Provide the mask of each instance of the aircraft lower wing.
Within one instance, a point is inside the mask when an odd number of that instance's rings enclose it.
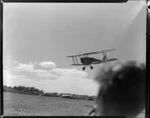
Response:
[[[97,61],[95,62],[91,63],[93,64],[99,64],[104,62],[101,61]]]
[[[111,59],[107,59],[106,62],[108,62],[117,60],[119,59],[113,58]]]
[[[119,59],[111,58],[113,59],[108,59],[104,61],[102,60],[91,63],[93,64],[97,64],[104,63],[117,60]]]
[[[83,64],[72,64],[70,65],[77,66],[83,66]]]

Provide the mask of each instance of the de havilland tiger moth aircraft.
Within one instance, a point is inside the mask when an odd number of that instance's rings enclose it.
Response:
[[[99,51],[98,51],[86,53],[84,53],[76,55],[67,56],[67,57],[71,57],[73,61],[73,64],[70,65],[77,66],[83,66],[83,68],[81,69],[86,70],[84,69],[88,66],[90,66],[91,69],[93,69],[92,63],[93,64],[99,64],[108,62],[117,60],[119,59],[114,58],[108,59],[106,53],[106,52],[115,51],[115,49],[107,49]],[[101,53],[103,57],[102,57],[101,61],[100,59],[92,58],[94,57],[90,57],[88,56],[94,54],[98,54]],[[79,63],[77,57],[79,57],[81,63]]]

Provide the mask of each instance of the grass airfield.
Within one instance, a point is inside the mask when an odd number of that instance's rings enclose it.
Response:
[[[16,93],[4,92],[4,96],[3,94],[4,100],[4,116],[87,116],[87,115],[92,108],[92,107],[95,103],[95,101],[84,100],[72,99],[63,98],[55,97],[37,96],[33,95],[17,94]],[[145,118],[145,113],[143,110],[143,112],[139,114],[136,118]]]
[[[21,94],[17,94],[8,92],[4,92],[4,115],[7,116],[86,116],[91,109],[94,104],[94,101],[83,100],[71,99],[54,97],[38,96]]]

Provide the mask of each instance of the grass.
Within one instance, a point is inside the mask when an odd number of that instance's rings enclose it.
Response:
[[[17,93],[4,92],[4,115],[7,116],[82,116],[87,115],[90,110],[91,110],[93,105],[94,105],[94,101],[82,100],[71,99],[54,97],[36,96],[32,95],[16,94]]]
[[[92,108],[93,104],[94,106],[94,101],[82,100],[72,99],[53,97],[39,96],[20,94],[12,93],[8,92],[4,92],[4,116],[86,116]],[[136,118],[144,118],[145,116],[145,111],[141,112]]]

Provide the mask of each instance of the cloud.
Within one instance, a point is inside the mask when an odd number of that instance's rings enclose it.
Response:
[[[3,84],[5,85],[12,86],[16,84],[17,82],[14,81],[25,81],[29,80],[27,77],[27,76],[20,74],[16,74],[12,73],[9,69],[3,69]]]
[[[74,77],[79,78],[87,78],[88,77],[88,73],[82,71],[76,70],[78,69],[74,69],[60,68],[54,68],[54,69],[47,71],[43,72],[39,72],[35,74],[37,75],[44,78],[48,78],[52,80],[60,78],[60,79],[64,78],[68,78],[68,77],[72,78],[76,78]]]
[[[63,77],[63,81],[66,78],[88,78],[88,73],[84,72],[86,71],[81,71],[74,68],[73,69],[67,68],[56,68],[56,64],[53,62],[44,62],[36,63],[38,62],[34,63],[26,63],[28,64],[23,63],[15,62],[15,64],[13,68],[12,67],[12,72],[25,75],[28,76],[30,77],[28,78],[33,78],[35,80],[41,80],[41,79],[45,80],[49,79],[47,80],[55,80],[60,78],[61,80]]]
[[[56,68],[56,64],[52,62],[47,62],[49,61],[45,62],[41,62],[40,65],[45,68],[50,69]]]
[[[89,78],[87,72],[78,70],[79,69],[71,68],[59,68],[47,69],[43,68],[43,66],[39,65],[42,63],[23,63],[15,62],[13,66],[10,68],[4,69],[4,85],[15,86],[19,85],[30,86],[34,86],[38,88],[42,89],[46,91],[52,92],[56,91],[57,92],[67,92],[81,94],[94,94],[96,93],[92,91],[96,91],[97,86],[94,84],[92,80],[88,79],[82,79],[85,78]]]
[[[18,71],[19,72],[24,71],[32,73],[47,73],[47,70],[43,69],[44,68],[39,67],[40,64],[34,63],[22,64],[24,63],[16,63],[16,65],[17,66],[13,67],[13,71]],[[38,69],[37,67],[38,66]]]
[[[56,64],[53,62],[47,62],[33,63],[24,64],[22,63],[14,62],[15,66],[15,68],[14,66],[15,71],[23,71],[36,72],[45,70],[50,69],[56,68]]]
[[[37,73],[36,75],[43,78],[47,79],[54,80],[58,79],[59,76],[49,73]]]
[[[13,67],[13,71],[18,71],[19,72],[23,71],[34,72],[34,65],[31,63],[28,64],[16,63],[16,65],[17,66]]]
[[[88,76],[88,73],[84,72],[86,71],[81,71],[74,68],[72,69],[58,68],[55,69],[54,68],[51,72],[56,74],[62,76],[66,75],[76,77],[83,77],[83,78]]]
[[[52,62],[46,63],[40,62],[42,63],[30,63],[26,64],[20,63],[16,63],[16,65],[17,66],[13,67],[12,71],[13,69],[13,72],[23,73],[27,75],[30,75],[31,77],[31,73],[33,75],[34,73],[34,76],[40,77],[39,79],[43,78],[44,79],[48,79],[52,80],[57,79],[58,75],[56,75],[49,70],[45,70],[42,66],[44,66],[48,68],[50,68],[50,63],[51,65],[51,70],[52,68],[52,64],[54,68],[55,66],[53,65],[56,65]]]

